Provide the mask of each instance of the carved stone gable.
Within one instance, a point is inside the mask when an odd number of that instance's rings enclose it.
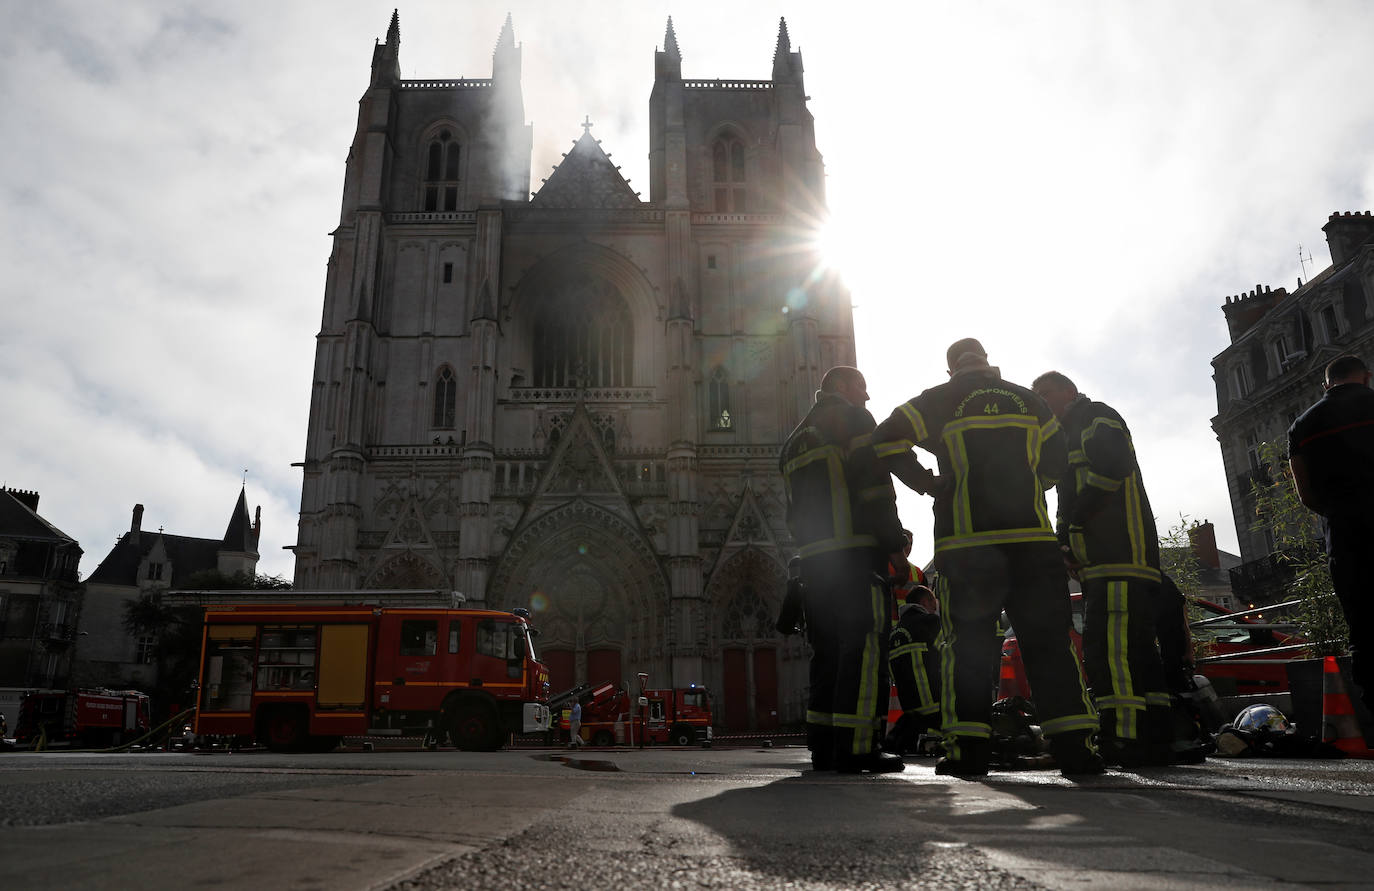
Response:
[[[550,208],[635,208],[640,206],[640,200],[588,129],[554,170],[531,201],[532,206]]]
[[[623,496],[623,492],[601,443],[601,434],[584,408],[579,406],[568,421],[565,429],[561,434],[536,497],[602,493]]]

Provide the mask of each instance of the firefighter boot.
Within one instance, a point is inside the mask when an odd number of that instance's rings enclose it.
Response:
[[[1094,743],[1091,734],[1087,731],[1070,731],[1054,735],[1050,740],[1051,751],[1062,775],[1066,777],[1102,774],[1105,770],[1105,764]]]
[[[964,737],[951,737],[946,739],[945,745],[948,753],[936,762],[935,774],[969,778],[985,776],[988,772],[991,753],[991,740],[986,738]]]

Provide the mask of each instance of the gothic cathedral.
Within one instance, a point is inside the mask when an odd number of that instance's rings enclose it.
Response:
[[[705,683],[714,693],[718,726],[761,731],[805,718],[806,644],[773,631],[791,553],[777,458],[781,442],[809,408],[823,371],[856,361],[850,295],[819,263],[813,236],[824,205],[824,172],[804,91],[802,59],[780,23],[770,80],[687,79],[670,19],[650,95],[650,199],[641,200],[591,133],[590,123],[539,189],[531,194],[532,127],[524,120],[520,53],[509,16],[496,43],[490,79],[401,80],[397,16],[376,49],[346,165],[341,213],[328,266],[306,445],[294,584],[309,589],[441,588],[462,591],[470,605],[532,609],[555,691],[583,682],[630,682],[641,671],[658,687]]]

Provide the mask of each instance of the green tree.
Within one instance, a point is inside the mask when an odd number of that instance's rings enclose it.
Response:
[[[1302,599],[1303,603],[1293,613],[1295,623],[1310,643],[1309,654],[1313,656],[1344,655],[1348,650],[1349,633],[1339,602],[1334,595],[1318,516],[1303,505],[1298,498],[1285,448],[1281,442],[1267,442],[1260,446],[1259,457],[1268,474],[1252,482],[1256,519],[1253,529],[1268,530],[1274,542],[1276,559],[1294,570],[1294,578],[1285,591],[1290,599]]]

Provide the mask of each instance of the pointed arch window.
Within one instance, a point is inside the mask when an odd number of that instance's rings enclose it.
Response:
[[[456,211],[458,204],[458,193],[460,146],[449,130],[443,129],[429,142],[426,156],[423,195],[423,210],[428,211]]]
[[[712,173],[715,213],[747,213],[747,205],[744,142],[732,134],[727,134],[717,140],[712,147]]]
[[[632,318],[622,297],[612,284],[603,280],[584,277],[569,280],[551,299],[534,324],[532,346],[534,357],[534,387],[616,387],[632,385],[633,353],[634,340]]]
[[[710,429],[715,430],[733,430],[733,420],[730,403],[728,378],[725,370],[722,366],[718,366],[712,371],[708,384],[708,407],[710,422]]]
[[[436,428],[453,428],[455,424],[456,402],[456,380],[453,370],[445,364],[436,374],[435,381],[432,426]]]

